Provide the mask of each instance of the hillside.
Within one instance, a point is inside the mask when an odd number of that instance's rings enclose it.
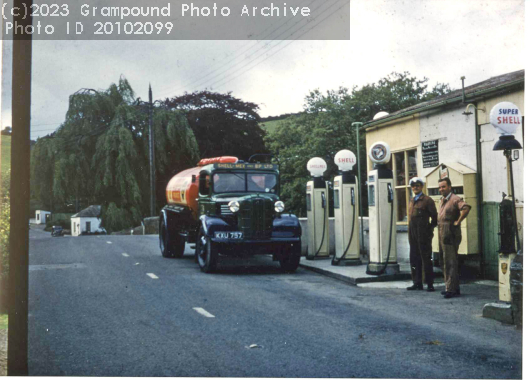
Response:
[[[260,125],[262,129],[263,129],[267,132],[271,132],[275,130],[281,121],[282,121],[292,116],[296,116],[302,114],[300,113],[293,113],[289,114],[284,114],[277,116],[269,116],[271,117],[262,118]]]

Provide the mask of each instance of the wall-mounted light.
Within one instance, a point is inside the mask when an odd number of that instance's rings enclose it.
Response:
[[[487,112],[484,110],[486,109],[478,108],[473,104],[471,103],[467,105],[466,109],[463,113],[463,115],[469,116],[473,113],[469,111],[470,106],[471,107],[473,107],[477,110],[479,110],[483,112]]]

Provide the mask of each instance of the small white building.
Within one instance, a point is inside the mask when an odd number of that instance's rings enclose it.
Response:
[[[51,220],[51,212],[42,210],[36,210],[35,223],[36,224],[47,224],[45,223],[49,220]]]
[[[101,213],[101,206],[97,205],[92,205],[72,216],[71,217],[71,236],[79,236],[85,233],[93,233],[100,227],[101,223],[100,215]]]

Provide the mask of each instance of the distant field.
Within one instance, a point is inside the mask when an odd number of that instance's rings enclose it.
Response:
[[[10,168],[11,150],[11,136],[2,135],[1,138],[1,165],[0,169],[2,174],[7,170]]]
[[[0,329],[7,329],[8,327],[8,315],[6,314],[0,314]]]
[[[273,121],[268,121],[260,123],[261,128],[265,130],[265,131],[269,133],[274,131],[278,126],[281,121],[284,121],[282,120],[271,120]]]

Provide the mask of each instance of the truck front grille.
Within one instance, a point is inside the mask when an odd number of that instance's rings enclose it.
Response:
[[[240,223],[241,228],[244,232],[244,236],[253,239],[267,239],[271,237],[272,231],[272,215],[273,217],[272,201],[268,199],[259,198],[257,199],[253,199],[246,202],[242,205],[240,212]]]
[[[228,206],[228,203],[224,203],[226,204],[219,204],[219,210],[218,210],[220,215],[233,215],[233,214],[230,210]]]

